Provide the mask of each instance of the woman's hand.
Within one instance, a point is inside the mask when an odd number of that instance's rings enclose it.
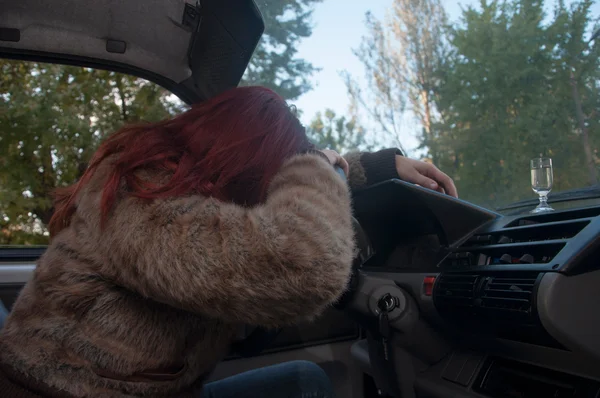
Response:
[[[399,176],[402,180],[419,185],[423,187],[435,190],[439,192],[446,193],[451,196],[458,198],[457,190],[452,179],[432,164],[398,155],[396,155],[396,168]]]
[[[346,176],[350,175],[349,174],[349,165],[347,161],[338,153],[336,151],[330,150],[321,150],[321,151],[329,160],[332,166],[336,166],[336,165],[340,166],[343,170]]]

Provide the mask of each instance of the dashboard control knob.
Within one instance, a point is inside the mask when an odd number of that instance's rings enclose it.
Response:
[[[512,238],[511,240],[509,237],[502,235],[498,240],[497,244],[507,244],[512,242]]]
[[[531,264],[535,262],[535,261],[534,257],[530,254],[525,254],[519,259],[519,263],[524,264]]]
[[[480,253],[478,256],[476,265],[481,266],[485,265],[489,265],[490,260],[490,256],[485,255],[487,254]]]

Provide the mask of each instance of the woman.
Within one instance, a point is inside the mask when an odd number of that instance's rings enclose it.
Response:
[[[238,329],[246,324],[275,328],[315,318],[341,295],[348,281],[354,248],[349,189],[331,166],[338,164],[348,170],[347,162],[333,151],[314,151],[302,127],[280,96],[265,88],[248,87],[230,90],[170,120],[124,128],[101,144],[80,182],[57,193],[54,216],[50,223],[51,243],[14,306],[0,335],[0,390],[12,397],[54,396],[67,397],[193,397],[258,396],[332,396],[331,387],[323,372],[313,364],[298,362],[260,370],[214,383],[203,385],[216,364],[226,355]],[[405,174],[420,179],[436,176],[418,170],[430,167],[398,159],[395,150],[350,156],[349,183],[354,187]],[[439,189],[452,190],[438,178]]]

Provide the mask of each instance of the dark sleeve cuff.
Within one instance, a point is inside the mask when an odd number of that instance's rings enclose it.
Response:
[[[395,148],[391,148],[372,153],[363,153],[360,160],[365,172],[368,186],[391,179],[398,178],[398,173],[396,167],[396,155],[403,155],[399,149]]]

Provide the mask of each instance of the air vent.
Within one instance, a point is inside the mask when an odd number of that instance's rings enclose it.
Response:
[[[475,274],[443,274],[439,277],[435,287],[434,296],[435,304],[438,310],[442,315],[475,321],[495,322],[514,321],[521,320],[526,322],[534,311],[533,303],[535,286],[539,276],[537,272],[511,272],[506,275],[502,273],[481,275]]]
[[[590,218],[585,220],[569,221],[561,221],[548,224],[538,225],[531,225],[516,227],[506,228],[486,234],[481,234],[475,235],[468,239],[463,246],[478,247],[483,247],[494,244],[529,243],[541,242],[553,240],[564,240],[572,238],[590,223]]]
[[[483,267],[491,265],[497,265],[516,266],[522,264],[545,264],[550,263],[559,252],[560,252],[567,242],[563,240],[553,240],[530,243],[512,243],[492,244],[478,247],[464,246],[457,249],[446,258],[442,264],[444,270],[456,270],[460,271],[470,267]]]
[[[474,294],[476,289],[479,276],[475,274],[442,274],[438,279],[435,286],[436,294],[436,300],[439,300],[440,304],[456,308],[468,308],[473,307],[474,301]]]
[[[598,216],[600,211],[599,207],[524,217],[510,222],[506,227],[481,232],[470,237],[459,246],[452,249],[452,251],[440,265],[445,271],[468,272],[473,272],[475,267],[482,270],[487,266],[507,265],[507,270],[513,269],[546,270],[550,269],[557,270],[555,258],[570,240],[574,239],[592,223],[593,217]],[[527,266],[519,268],[519,264]]]
[[[480,301],[480,307],[485,308],[502,311],[517,312],[528,314],[532,311],[532,304],[534,287],[538,276],[536,275],[526,276],[509,277],[501,276],[488,276],[483,278]]]
[[[433,294],[434,304],[439,314],[452,326],[459,329],[463,335],[470,334],[484,335],[543,346],[564,349],[543,327],[540,321],[535,308],[535,297],[536,287],[544,273],[518,271],[475,273],[442,273],[435,284]]]

